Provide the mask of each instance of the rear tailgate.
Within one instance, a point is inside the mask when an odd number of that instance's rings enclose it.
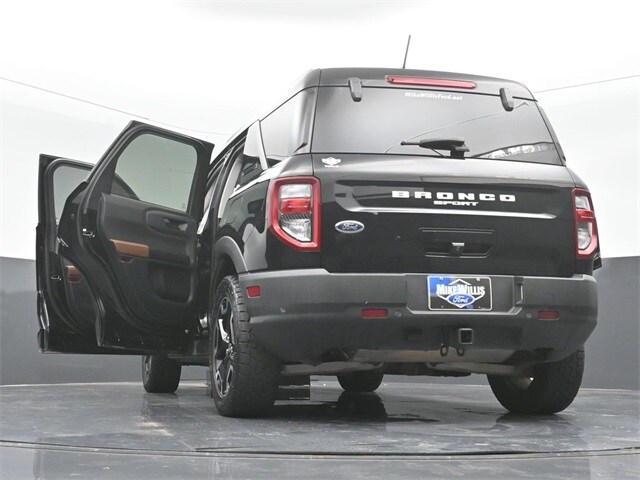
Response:
[[[468,274],[571,276],[575,269],[575,250],[572,208],[573,179],[564,166],[493,160],[437,158],[421,156],[368,155],[313,155],[314,173],[321,180],[322,198],[322,264],[329,272],[416,272]],[[349,234],[335,225],[345,220],[362,223],[364,230]],[[362,228],[355,223],[354,231]]]

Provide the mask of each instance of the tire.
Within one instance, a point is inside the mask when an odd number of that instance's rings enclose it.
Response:
[[[376,369],[374,370],[360,371],[343,373],[337,375],[338,380],[343,389],[347,392],[373,392],[381,385],[384,375],[382,369]]]
[[[229,417],[255,417],[263,415],[269,411],[275,402],[280,379],[280,362],[261,348],[252,332],[244,295],[236,276],[226,276],[217,288],[215,300],[209,315],[211,395],[220,414]]]
[[[150,393],[174,393],[177,389],[180,381],[181,371],[181,364],[177,361],[162,355],[155,354],[142,357],[142,373],[143,385],[146,391]]]
[[[500,403],[508,410],[513,413],[547,415],[553,414],[564,410],[572,403],[578,392],[581,384],[584,367],[584,350],[580,349],[561,361],[546,363],[535,366],[532,378],[519,378],[488,375],[488,380],[494,394]]]

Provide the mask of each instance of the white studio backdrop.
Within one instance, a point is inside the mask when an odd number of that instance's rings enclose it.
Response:
[[[401,66],[407,34],[413,34],[407,67],[498,76],[522,81],[532,90],[550,117],[573,169],[591,186],[601,232],[603,257],[640,256],[640,50],[633,2],[516,2],[487,0],[482,2],[433,0],[421,2],[82,2],[4,2],[0,7],[0,256],[33,259],[37,210],[37,157],[42,152],[94,163],[129,120],[143,120],[221,144],[227,137],[276,102],[294,80],[310,68],[338,66]]]

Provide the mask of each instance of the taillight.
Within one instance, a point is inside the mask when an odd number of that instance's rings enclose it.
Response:
[[[298,250],[307,251],[320,251],[321,207],[320,182],[316,177],[287,177],[273,180],[270,186],[268,217],[269,227],[273,234],[285,244]]]
[[[573,190],[573,197],[575,221],[576,247],[576,257],[579,259],[586,259],[591,257],[598,248],[598,236],[596,219],[589,191],[577,188]]]
[[[387,82],[393,84],[412,85],[429,86],[449,88],[473,89],[477,86],[474,82],[468,81],[436,78],[418,77],[411,77],[390,75],[386,77]]]

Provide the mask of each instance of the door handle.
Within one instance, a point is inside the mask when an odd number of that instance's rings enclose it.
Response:
[[[179,215],[167,212],[157,211],[147,211],[145,217],[146,225],[153,230],[162,233],[180,236],[189,236],[191,227],[196,225],[195,221],[192,217],[184,215]]]
[[[163,222],[168,228],[171,228],[179,230],[185,233],[187,229],[189,224],[187,222],[173,218],[164,217]]]

